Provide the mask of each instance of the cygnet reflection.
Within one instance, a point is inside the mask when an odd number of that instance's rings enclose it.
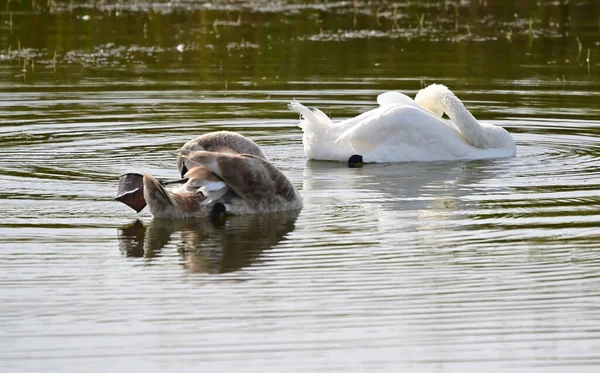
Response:
[[[284,239],[294,228],[299,211],[286,212],[269,214],[258,214],[228,217],[226,221],[214,223],[208,219],[182,220],[165,220],[155,219],[147,225],[138,220],[118,230],[119,248],[124,255],[132,257],[143,257],[147,259],[159,257],[167,244],[173,244],[183,258],[185,267],[192,272],[213,274],[231,272],[250,266],[264,251],[272,248]]]

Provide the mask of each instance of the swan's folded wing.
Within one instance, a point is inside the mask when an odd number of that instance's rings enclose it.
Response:
[[[388,107],[382,107],[372,110],[353,119],[354,123],[338,135],[336,142],[343,142],[341,141],[353,142],[357,141],[369,143],[376,145],[387,140],[390,135],[396,135],[402,132],[412,131],[411,130],[417,122],[422,113],[419,109],[403,105]]]
[[[358,152],[363,147],[375,148],[385,144],[394,144],[399,147],[403,144],[418,146],[422,143],[430,144],[437,142],[436,138],[447,136],[451,129],[442,120],[416,107],[404,105],[382,107],[373,111],[373,115],[365,118],[338,136],[338,141],[344,141],[352,144]]]
[[[339,144],[347,140],[348,140],[348,135],[368,124],[378,120],[379,117],[386,108],[376,108],[360,114],[355,117],[349,118],[340,122],[327,132],[327,137],[333,140],[333,142]]]

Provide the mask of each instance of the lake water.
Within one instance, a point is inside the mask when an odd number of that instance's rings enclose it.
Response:
[[[441,372],[597,372],[600,367],[600,12],[597,3],[520,2],[518,6],[491,0],[464,2],[387,3],[230,1],[207,4],[188,2],[98,1],[9,2],[0,8],[0,316],[0,372],[196,371],[213,368],[223,371],[299,372],[398,371]],[[297,117],[285,105],[294,98],[342,120],[374,107],[377,93],[397,89],[411,96],[430,82],[447,84],[480,121],[506,127],[517,141],[518,157],[498,160],[368,165],[356,170],[334,162],[305,161]],[[176,177],[175,150],[192,137],[214,130],[235,130],[253,139],[300,190],[306,206],[299,214],[229,218],[223,226],[204,221],[153,221],[147,210],[137,214],[114,200],[121,172],[150,172],[160,178]]]

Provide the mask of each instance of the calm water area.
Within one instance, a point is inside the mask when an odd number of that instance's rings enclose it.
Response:
[[[211,369],[228,372],[600,372],[600,4],[596,1],[339,1],[233,0],[229,1],[3,0],[0,4],[0,372],[194,372]],[[508,159],[367,165],[353,170],[338,162],[306,161],[297,115],[286,108],[292,98],[323,111],[338,121],[374,108],[377,94],[394,89],[412,96],[431,82],[448,85],[480,121],[505,127],[517,141],[517,157]],[[160,178],[176,178],[176,150],[189,139],[214,130],[232,130],[256,140],[270,161],[287,175],[303,196],[305,208],[297,214],[231,217],[222,226],[206,221],[154,221],[147,210],[137,214],[114,200],[120,173],[149,172]]]

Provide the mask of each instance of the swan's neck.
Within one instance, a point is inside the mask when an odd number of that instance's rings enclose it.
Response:
[[[482,148],[501,147],[505,145],[506,136],[511,137],[508,133],[499,127],[492,127],[482,126],[464,106],[462,102],[444,85],[433,84],[418,92],[415,101],[419,104],[435,112],[445,112],[453,123],[457,126],[459,130],[467,142],[476,147]],[[513,138],[510,138],[511,143]]]
[[[486,130],[464,106],[464,105],[450,90],[442,97],[441,104],[448,116],[457,126],[467,141],[473,146],[481,148],[487,148],[491,146],[487,140],[489,137]]]

